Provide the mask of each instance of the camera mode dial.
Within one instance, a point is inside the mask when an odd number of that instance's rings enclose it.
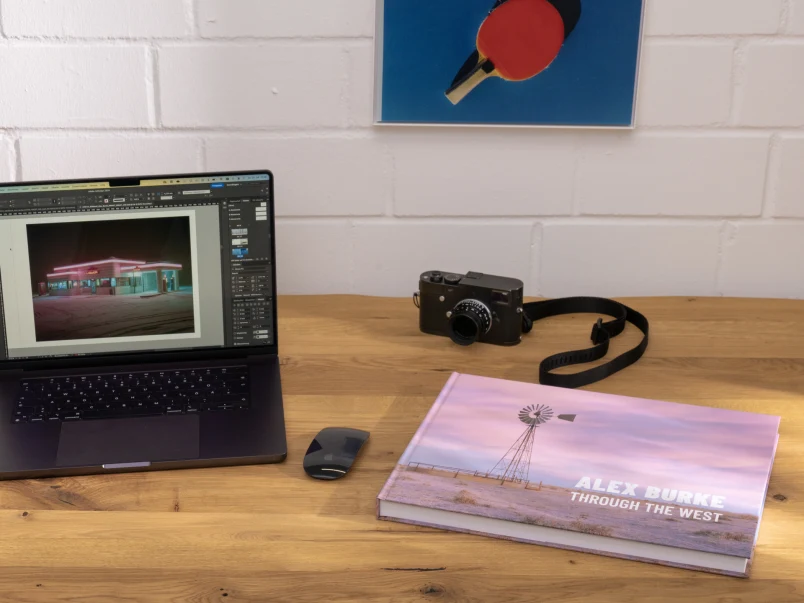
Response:
[[[457,344],[467,346],[475,342],[491,328],[492,316],[488,307],[478,300],[468,299],[460,302],[451,310],[449,325],[450,338]]]

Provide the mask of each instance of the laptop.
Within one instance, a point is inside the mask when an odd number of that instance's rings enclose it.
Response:
[[[282,462],[287,452],[277,341],[274,180],[270,171],[252,171],[0,184],[0,479],[11,479]]]

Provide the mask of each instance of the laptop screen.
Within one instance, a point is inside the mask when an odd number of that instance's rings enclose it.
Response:
[[[92,355],[275,346],[275,287],[272,182],[269,172],[237,174],[213,174],[88,182],[26,183],[0,186],[0,362]]]

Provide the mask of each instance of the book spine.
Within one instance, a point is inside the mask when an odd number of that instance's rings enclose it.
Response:
[[[385,483],[377,498],[377,513],[379,517],[379,501],[385,498],[399,472],[399,465],[404,464],[411,456],[443,404],[446,400],[453,387],[455,382],[460,375],[459,373],[453,373],[444,386],[419,427],[400,458],[391,474]]]

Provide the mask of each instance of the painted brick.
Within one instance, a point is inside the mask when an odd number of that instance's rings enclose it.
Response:
[[[587,137],[581,155],[576,184],[576,193],[581,213],[599,215],[718,216],[759,215],[762,206],[769,139],[768,135],[746,134],[737,136],[710,134],[704,135],[619,133],[615,135],[592,134]]]
[[[345,119],[344,84],[347,74],[345,55],[339,45],[301,45],[290,43],[281,45],[259,46],[255,45],[211,47],[199,46],[166,47],[159,50],[162,121],[167,126],[196,127],[283,127],[339,126]]]
[[[541,252],[544,233],[543,224],[539,223],[533,227],[531,246],[531,268],[529,284],[529,288],[525,295],[534,296],[541,295]]]
[[[350,293],[352,277],[351,268],[352,260],[350,228],[346,221],[332,221],[304,220],[300,221],[278,220],[276,228],[277,264],[277,286],[279,295],[299,294],[337,294]]]
[[[23,176],[26,180],[39,179],[56,179],[197,172],[201,170],[201,139],[154,137],[39,137],[25,134],[20,141],[23,169]]]
[[[146,88],[146,54],[143,48],[102,46],[96,47],[65,45],[24,45],[0,48],[0,63],[3,73],[4,83],[0,101],[0,127],[80,127],[87,128],[110,127],[143,127],[149,124]]]
[[[540,292],[547,297],[570,295],[604,296],[657,295],[715,295],[719,238],[719,225],[715,223],[708,224],[684,223],[670,224],[601,222],[578,224],[565,223],[544,225],[543,244],[534,260],[541,262]]]
[[[374,30],[374,0],[311,0],[295,1],[291,0],[277,1],[253,0],[199,0],[197,9],[200,34],[205,37],[263,37],[267,38],[290,37],[340,37],[371,36]]]
[[[573,137],[544,131],[535,136],[531,133],[515,132],[504,134],[489,131],[475,130],[470,132],[450,131],[409,134],[402,131],[392,144],[396,168],[395,213],[399,215],[467,216],[564,215],[572,212],[572,185],[574,164]]]
[[[804,35],[804,0],[790,0],[791,4],[790,15],[789,13],[787,28],[787,32],[798,35]]]
[[[270,169],[276,178],[277,214],[283,216],[378,215],[385,213],[391,194],[391,163],[389,153],[375,138],[304,138],[270,139],[208,139],[207,144],[207,168],[215,170],[257,169]]]
[[[529,283],[532,228],[531,224],[499,223],[475,224],[445,221],[429,223],[417,221],[359,221],[354,225],[354,292],[360,294],[396,296],[410,296],[417,288],[421,272],[434,269],[457,272],[475,271],[522,279],[526,284],[526,295],[536,287]]]
[[[733,42],[697,43],[691,44],[652,40],[644,48],[639,86],[637,120],[639,125],[707,125],[727,122],[730,114],[732,90],[732,62],[734,54]]]
[[[786,135],[781,138],[777,151],[777,164],[771,175],[770,207],[774,216],[787,217],[804,217],[804,135]]]
[[[759,42],[750,43],[746,48],[745,65],[742,85],[736,96],[737,120],[740,125],[757,126],[804,126],[804,40],[803,42],[777,43],[771,44]]]
[[[7,182],[13,180],[14,170],[14,165],[16,162],[16,157],[15,155],[12,141],[4,138],[0,138],[0,182]]]
[[[349,76],[348,108],[349,114],[349,124],[353,126],[364,127],[372,125],[374,118],[374,48],[368,44],[347,48]]]
[[[776,32],[780,24],[783,0],[648,0],[646,7],[646,32],[650,35],[663,35],[752,34],[771,34]]]
[[[72,0],[68,1],[52,0],[3,0],[2,5],[2,17],[5,34],[11,37],[32,37],[36,36],[110,38],[143,37],[180,37],[189,33],[189,25],[186,20],[182,0]]]
[[[802,258],[804,258],[804,224],[790,224],[768,223],[766,224],[735,224],[732,239],[725,245],[723,253],[722,293],[727,296],[774,298],[804,298],[804,279],[801,268]]]

